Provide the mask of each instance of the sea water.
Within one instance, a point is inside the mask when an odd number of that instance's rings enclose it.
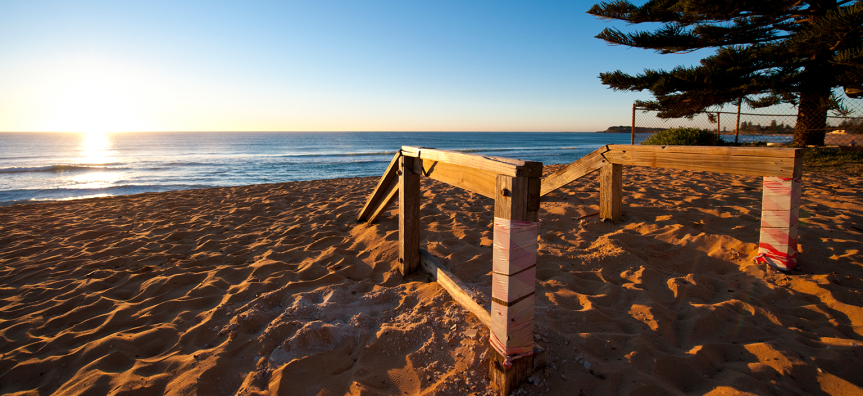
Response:
[[[176,190],[351,177],[380,176],[400,146],[418,146],[543,162],[547,165],[569,163],[605,144],[629,144],[630,134],[605,133],[428,132],[144,132],[138,133],[0,133],[0,205],[52,200],[62,200]]]

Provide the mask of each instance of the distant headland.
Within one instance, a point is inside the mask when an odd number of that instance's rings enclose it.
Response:
[[[632,133],[632,126],[612,126],[603,131],[597,131],[600,133]],[[664,129],[662,128],[635,127],[635,133],[655,133]]]

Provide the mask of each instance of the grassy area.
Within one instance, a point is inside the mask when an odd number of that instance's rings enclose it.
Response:
[[[855,148],[815,147],[805,148],[803,159],[804,170],[812,172],[833,172],[838,171],[851,174],[863,174],[863,150]]]

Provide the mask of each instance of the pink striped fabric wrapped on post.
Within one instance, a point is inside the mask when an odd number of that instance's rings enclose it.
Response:
[[[755,260],[781,270],[788,270],[796,268],[797,264],[798,249],[797,242],[799,208],[802,190],[800,180],[796,179],[776,177],[764,177],[764,183],[762,207],[761,231],[758,255]]]
[[[515,358],[533,354],[533,335],[535,304],[535,294],[532,294],[512,305],[508,306],[493,300],[491,310],[491,317],[490,340],[491,344],[501,355],[506,357],[507,362]]]
[[[495,218],[494,223],[493,274],[491,320],[491,344],[499,353],[507,358],[507,362],[516,357],[531,355],[533,351],[533,330],[535,291],[538,222],[517,221]]]
[[[509,275],[519,272],[536,264],[537,237],[539,222],[517,221],[495,218],[493,240],[494,244],[493,257],[493,272],[502,274]]]
[[[493,273],[492,278],[492,296],[503,301],[511,302],[535,292],[536,266],[533,266],[525,270],[511,276],[507,276],[499,273]]]

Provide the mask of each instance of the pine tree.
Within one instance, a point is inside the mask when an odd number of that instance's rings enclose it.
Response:
[[[736,104],[742,98],[753,107],[762,107],[780,103],[790,103],[799,106],[793,145],[823,145],[828,111],[841,106],[841,98],[833,94],[834,87],[844,87],[848,97],[859,97],[863,83],[863,0],[650,0],[639,7],[625,0],[614,0],[595,5],[587,12],[603,19],[625,21],[633,24],[657,22],[664,24],[654,31],[639,31],[626,34],[615,28],[606,28],[596,37],[613,44],[654,50],[663,54],[690,52],[707,48],[716,49],[716,53],[701,60],[700,65],[692,67],[679,66],[670,71],[645,69],[643,73],[631,76],[619,70],[600,74],[601,82],[616,90],[639,91],[649,89],[655,100],[637,102],[641,107],[659,111],[659,116],[665,118],[689,116],[709,108],[729,103]]]

